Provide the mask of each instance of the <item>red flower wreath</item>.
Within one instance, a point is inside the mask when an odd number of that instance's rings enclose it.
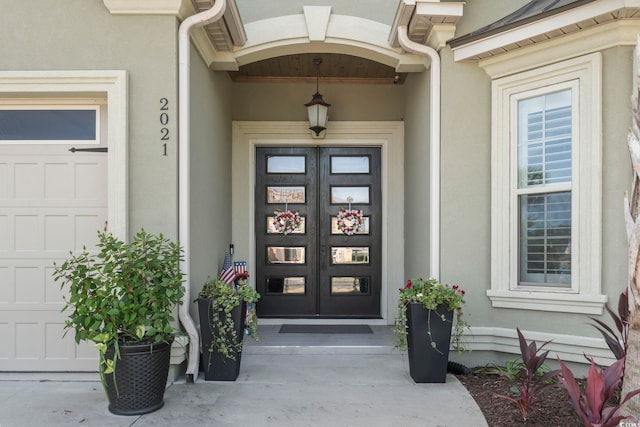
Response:
[[[300,224],[301,219],[299,213],[293,209],[293,211],[289,210],[283,211],[279,209],[274,212],[275,218],[274,216],[273,224],[276,230],[281,233],[285,235],[291,233],[297,229]]]
[[[338,228],[345,234],[350,236],[354,234],[359,230],[363,223],[363,214],[361,210],[357,209],[349,209],[341,208],[337,216],[337,224]]]

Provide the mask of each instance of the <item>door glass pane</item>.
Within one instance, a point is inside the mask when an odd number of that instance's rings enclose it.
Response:
[[[332,247],[332,264],[369,264],[369,247]]]
[[[268,264],[305,264],[305,247],[292,247],[270,246],[267,249]]]
[[[305,187],[301,186],[267,186],[267,203],[271,204],[298,203],[305,203]]]
[[[266,230],[268,234],[280,234],[276,229],[273,223],[275,216],[271,216],[266,218]],[[300,216],[300,222],[298,226],[295,230],[290,233],[292,234],[303,234],[306,232],[305,223],[305,216]],[[337,226],[337,218],[336,220],[336,228]]]
[[[87,109],[50,109],[46,110],[26,109],[0,109],[0,140],[7,141],[95,141],[97,137],[97,116],[98,106]]]
[[[288,294],[286,295],[297,294],[301,295],[306,293],[305,284],[305,277],[269,277],[267,280],[267,292],[270,294]]]
[[[348,173],[355,174],[363,173],[365,174],[370,173],[369,162],[369,156],[356,156],[352,157],[342,156],[331,156],[331,173],[334,174]]]
[[[351,294],[369,294],[369,277],[331,277],[331,293],[334,294],[346,295]]]
[[[331,204],[345,204],[349,203],[349,197],[352,199],[350,203],[358,204],[356,203],[364,204],[369,204],[369,186],[361,187],[343,187],[331,186]]]
[[[370,217],[364,216],[363,219],[363,223],[360,228],[355,234],[368,234],[369,232],[369,221]],[[331,234],[335,234],[339,235],[344,234],[340,229],[338,229],[337,221],[337,217],[332,217],[331,226]]]
[[[305,164],[305,156],[269,156],[267,159],[267,173],[306,173]]]

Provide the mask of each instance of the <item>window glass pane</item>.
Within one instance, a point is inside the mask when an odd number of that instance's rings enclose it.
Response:
[[[292,295],[299,294],[305,294],[305,277],[269,277],[267,280],[267,293],[272,294],[285,294]]]
[[[267,159],[267,173],[305,173],[305,156],[269,156]]]
[[[305,247],[281,247],[271,246],[267,248],[267,256],[269,264],[305,264]]]
[[[572,229],[571,220],[571,191],[554,193],[520,196],[520,280],[524,284],[544,284],[548,286],[560,286],[565,287],[571,285],[571,233]]]
[[[331,204],[348,204],[351,197],[351,203],[357,204],[358,203],[365,204],[369,204],[369,187],[337,187],[331,186]]]
[[[368,234],[369,232],[369,220],[370,218],[366,216],[363,216],[363,223],[360,228],[355,234]],[[339,229],[338,228],[337,221],[337,217],[332,217],[331,222],[331,234],[339,234],[337,235],[345,234]]]
[[[289,203],[305,203],[305,187],[301,186],[269,186],[267,189],[267,203],[273,204],[276,203],[280,204]]]
[[[11,110],[7,109],[0,109],[0,140],[7,141],[85,141],[93,141],[97,140],[96,133],[97,119],[96,108],[90,109],[62,109],[40,110],[18,109]]]
[[[369,287],[370,281],[368,277],[331,277],[331,293],[343,295],[353,294],[360,295],[369,293],[370,285]]]
[[[570,183],[572,172],[572,118],[571,89],[525,100],[518,101],[518,164],[519,188],[549,184]]]
[[[332,247],[332,264],[369,264],[369,247]]]
[[[369,162],[369,156],[363,156],[351,157],[345,156],[331,156],[331,174],[337,174],[346,173],[357,174],[362,173],[366,174],[370,173]]]
[[[269,234],[280,234],[276,229],[274,225],[274,216],[266,217],[266,232]],[[300,216],[300,222],[297,228],[289,234],[304,234],[306,230],[305,223],[305,216]]]

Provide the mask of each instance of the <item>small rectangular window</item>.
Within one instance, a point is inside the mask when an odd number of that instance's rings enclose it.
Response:
[[[358,187],[353,187],[331,186],[331,204],[345,204],[349,203],[360,204],[369,204],[370,197],[369,196],[370,190],[368,186]]]
[[[305,264],[305,247],[293,247],[271,246],[267,246],[267,260],[269,264]]]
[[[331,295],[365,295],[370,293],[370,281],[369,277],[363,277],[360,276],[356,277],[331,277]]]
[[[267,293],[270,294],[299,295],[304,295],[306,291],[305,277],[267,277]]]
[[[370,167],[369,156],[331,156],[331,174],[366,174],[370,173]]]
[[[281,174],[290,173],[303,174],[306,172],[306,168],[305,164],[306,158],[305,156],[269,156],[267,159],[267,173],[272,174]]]
[[[369,264],[369,247],[332,247],[332,264]]]
[[[37,107],[27,105],[0,105],[0,142],[9,143],[50,143],[73,142],[97,143],[99,131],[99,105],[81,106],[74,105]]]
[[[301,204],[306,202],[306,190],[304,186],[269,186],[267,189],[267,203],[272,204],[283,204],[287,203],[292,204]]]

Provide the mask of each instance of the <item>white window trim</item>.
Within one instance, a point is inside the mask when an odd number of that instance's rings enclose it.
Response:
[[[127,108],[128,88],[126,70],[83,70],[81,71],[0,71],[0,97],[40,98],[47,97],[55,98],[61,94],[75,98],[92,98],[97,94],[108,99],[107,108],[108,184],[108,214],[109,230],[120,239],[128,239],[128,227],[127,157],[128,145]]]
[[[601,103],[602,97],[601,54],[595,53],[494,80],[492,86],[492,180],[491,289],[486,292],[494,307],[593,314],[601,314],[607,299],[601,288],[601,242],[602,144]],[[579,92],[579,103],[573,114],[579,118],[574,134],[580,143],[573,156],[572,211],[572,247],[574,251],[572,267],[572,284],[570,289],[518,286],[518,247],[517,204],[514,200],[515,179],[512,134],[518,130],[512,125],[512,102],[521,92],[550,92],[549,88],[555,85],[567,86],[571,82],[578,82]]]

